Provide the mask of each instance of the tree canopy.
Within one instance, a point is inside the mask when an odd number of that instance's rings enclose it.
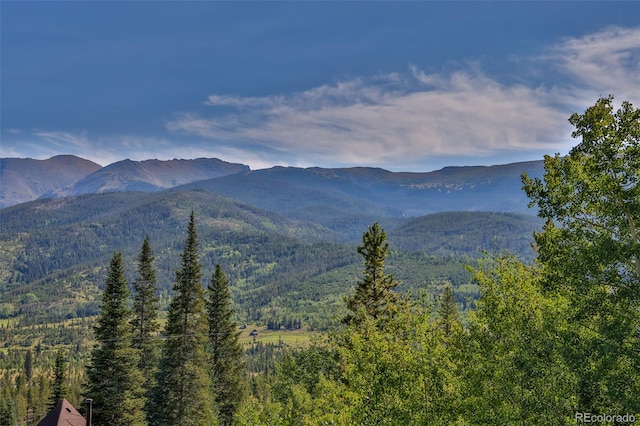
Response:
[[[116,251],[112,258],[102,299],[101,312],[94,330],[95,336],[98,343],[91,354],[91,362],[87,369],[87,374],[89,381],[87,396],[94,400],[93,422],[96,426],[105,425],[146,425],[143,409],[144,401],[142,386],[143,378],[138,368],[139,356],[138,351],[131,346],[133,331],[131,327],[131,312],[127,305],[129,293],[123,267],[122,253]]]
[[[214,395],[218,408],[220,424],[231,425],[238,406],[242,401],[243,391],[242,383],[244,364],[244,352],[239,340],[239,334],[233,317],[234,312],[231,306],[231,295],[229,289],[229,281],[219,263],[211,277],[210,284],[207,289],[208,296],[206,305],[209,330],[209,340],[211,356],[211,373],[214,384]]]
[[[385,231],[376,222],[363,234],[362,239],[363,244],[357,248],[357,252],[363,257],[364,263],[363,275],[357,284],[354,294],[345,299],[346,306],[351,312],[342,320],[348,324],[356,324],[362,322],[365,316],[377,321],[390,318],[395,314],[400,297],[393,290],[399,283],[392,275],[385,272],[385,260],[389,252],[389,245]]]
[[[570,301],[569,324],[565,335],[565,357],[579,377],[579,405],[589,409],[640,410],[640,378],[637,372],[640,367],[640,338],[638,326],[640,322],[640,172],[640,111],[626,101],[614,112],[613,96],[600,99],[582,114],[574,113],[569,120],[576,128],[571,136],[582,139],[566,156],[545,156],[545,173],[543,179],[532,179],[523,175],[524,190],[547,222],[542,232],[535,234],[538,261],[543,267],[545,287],[558,290]]]
[[[211,382],[207,366],[209,361],[206,350],[208,330],[205,307],[204,290],[202,284],[202,268],[199,258],[198,242],[193,211],[190,218],[184,249],[181,255],[181,267],[177,270],[174,288],[174,296],[169,307],[164,335],[165,339],[159,370],[157,389],[154,395],[158,400],[154,404],[158,411],[158,418],[153,421],[160,425],[208,425],[215,424],[214,400],[211,391]]]

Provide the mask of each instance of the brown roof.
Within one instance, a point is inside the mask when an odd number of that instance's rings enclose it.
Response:
[[[58,403],[55,408],[46,415],[36,426],[85,426],[86,422],[84,417],[65,399],[61,399]]]

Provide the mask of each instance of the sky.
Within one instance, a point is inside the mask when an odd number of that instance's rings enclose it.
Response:
[[[0,7],[0,157],[45,159],[58,154],[72,154],[106,165],[127,158],[134,160],[214,157],[259,169],[273,166],[326,167],[372,166],[394,171],[432,171],[446,166],[487,165],[542,159],[545,154],[565,154],[580,141],[572,138],[568,117],[574,112],[582,113],[600,97],[614,94],[616,105],[625,100],[640,107],[640,1],[367,2],[59,1],[0,1]]]

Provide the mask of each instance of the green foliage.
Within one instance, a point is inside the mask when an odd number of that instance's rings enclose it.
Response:
[[[535,254],[531,247],[532,237],[533,232],[542,228],[544,221],[537,216],[511,213],[457,211],[455,212],[437,213],[406,220],[398,226],[389,229],[388,236],[394,248],[409,252],[420,252],[443,258],[449,256],[466,256],[476,258],[481,258],[483,252],[495,252],[506,251],[516,254],[524,260],[530,261],[534,258]]]
[[[461,328],[447,338],[430,318],[429,308],[415,304],[411,310],[405,305],[395,316],[387,321],[384,328],[380,328],[371,317],[364,317],[362,322],[332,334],[329,342],[294,352],[281,361],[271,386],[271,399],[263,405],[284,420],[286,424],[440,424],[444,425],[453,424],[458,420],[460,385],[455,381],[456,352],[454,343],[460,338]]]
[[[450,286],[446,286],[440,301],[440,305],[438,308],[438,319],[439,325],[445,336],[450,337],[455,331],[457,329],[461,328],[461,325],[458,311],[456,305],[453,291]]]
[[[576,380],[561,356],[564,343],[560,337],[566,328],[566,300],[557,293],[545,293],[542,289],[540,272],[536,267],[524,265],[511,257],[500,256],[486,261],[474,272],[474,278],[479,284],[481,296],[477,303],[477,309],[470,314],[469,332],[459,367],[464,391],[463,408],[466,418],[480,424],[572,424],[574,414],[577,408],[575,395],[577,390]]]
[[[544,284],[551,289],[557,289],[569,302],[569,325],[565,336],[565,358],[579,378],[579,406],[586,411],[597,412],[628,410],[640,411],[640,378],[637,372],[640,367],[640,337],[637,332],[640,319],[640,144],[640,111],[627,102],[614,112],[611,97],[600,99],[583,114],[573,114],[569,121],[577,128],[571,136],[583,138],[566,157],[546,157],[544,180],[523,177],[525,191],[547,222],[542,232],[535,235],[539,261],[543,266]]]
[[[363,257],[365,266],[362,279],[358,283],[354,295],[345,299],[347,308],[351,311],[343,320],[346,324],[358,324],[368,317],[375,321],[391,318],[395,313],[400,296],[392,290],[399,284],[394,278],[392,274],[386,274],[384,268],[389,249],[389,244],[386,239],[386,234],[376,221],[362,236],[363,245],[357,248],[357,252]]]
[[[148,234],[144,240],[138,259],[138,278],[133,281],[134,294],[131,324],[134,332],[132,347],[139,350],[139,359],[138,368],[145,380],[143,386],[147,402],[151,395],[152,389],[156,386],[155,379],[159,358],[158,330],[160,326],[158,322],[159,302],[156,285],[157,281],[156,272],[153,266],[154,258],[152,254]],[[148,417],[151,409],[148,405],[146,410]]]
[[[211,374],[214,386],[215,401],[218,407],[218,418],[221,424],[228,425],[233,422],[234,415],[243,398],[243,386],[242,382],[244,366],[243,349],[238,340],[239,333],[236,329],[236,324],[233,319],[234,311],[230,308],[231,296],[229,290],[229,282],[220,265],[216,265],[216,269],[211,278],[211,282],[207,289],[208,297],[206,302],[207,316],[209,328],[209,340],[211,356]]]
[[[154,423],[160,425],[210,425],[215,423],[214,400],[211,390],[212,386],[207,365],[209,361],[206,350],[208,330],[203,287],[201,281],[202,275],[194,215],[192,211],[188,229],[188,233],[183,252],[181,256],[182,262],[180,269],[176,271],[174,290],[175,295],[169,307],[164,335],[165,339],[160,365],[157,388],[154,394],[156,399],[152,404],[158,417],[153,419]]]
[[[32,351],[28,348],[25,358],[24,366],[24,370],[27,382],[31,383],[33,375],[33,356]]]
[[[54,376],[53,387],[48,407],[49,410],[53,409],[58,403],[61,400],[67,396],[66,379],[66,364],[64,352],[63,350],[58,350],[55,361],[54,370]]]
[[[48,406],[55,386],[55,362],[58,355],[58,350],[52,350],[35,343],[33,347],[25,348],[13,348],[0,351],[0,402],[4,400],[12,404],[12,411],[19,424],[34,424],[46,414],[50,407]],[[88,357],[86,352],[77,352],[74,347],[64,347],[60,346],[60,350],[67,354],[65,357],[64,384],[66,399],[74,404],[79,404],[82,400],[82,387],[86,384],[85,369]],[[32,378],[28,382],[25,367],[29,351],[32,353]]]
[[[13,400],[4,396],[0,399],[0,425],[5,426],[18,426],[18,421],[14,405]]]
[[[94,329],[95,336],[98,343],[91,353],[91,361],[87,368],[88,385],[87,396],[93,398],[94,404],[93,420],[95,425],[145,425],[143,406],[144,402],[142,384],[143,378],[137,367],[139,362],[139,352],[131,346],[133,332],[130,324],[131,312],[127,305],[129,293],[125,277],[121,252],[116,252],[112,258],[101,305],[101,314]]]
[[[245,369],[246,373],[252,375],[260,374],[267,376],[274,373],[277,365],[284,357],[287,353],[287,348],[282,344],[278,343],[257,341],[249,345],[245,351]]]

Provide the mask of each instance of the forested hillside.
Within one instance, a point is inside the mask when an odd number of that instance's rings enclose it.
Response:
[[[427,300],[437,300],[447,288],[455,288],[454,300],[465,320],[479,294],[477,286],[471,283],[466,265],[473,265],[484,251],[518,250],[523,261],[532,259],[533,231],[542,225],[533,216],[479,212],[447,213],[416,218],[402,218],[396,210],[386,208],[343,191],[312,191],[289,184],[261,180],[259,186],[246,185],[243,193],[257,198],[267,189],[281,197],[266,197],[260,208],[217,194],[208,181],[160,192],[112,192],[55,199],[43,199],[2,209],[0,268],[0,326],[3,349],[0,353],[0,364],[5,372],[2,389],[12,395],[13,407],[21,418],[42,416],[50,392],[55,392],[55,383],[49,374],[61,348],[64,352],[68,398],[78,402],[87,378],[85,371],[94,337],[92,332],[101,304],[109,262],[115,251],[122,252],[123,273],[130,284],[136,278],[136,258],[142,242],[147,235],[154,254],[160,315],[164,317],[174,295],[173,286],[189,213],[195,212],[204,278],[211,275],[218,263],[228,277],[234,321],[269,331],[301,329],[306,341],[315,333],[335,327],[346,311],[343,298],[355,288],[360,271],[360,260],[356,250],[363,230],[377,218],[389,231],[391,248],[386,265],[395,274],[400,294],[422,295]],[[279,337],[271,342],[245,340],[247,371],[264,373],[272,372],[290,349]],[[37,381],[22,376],[26,353],[32,353]],[[10,390],[14,385],[41,395],[37,401]]]
[[[298,308],[301,301],[339,300],[352,284],[357,257],[353,250],[357,240],[346,236],[361,234],[361,219],[344,227],[341,237],[321,223],[288,218],[281,214],[267,212],[203,190],[173,191],[157,193],[110,193],[51,200],[41,200],[4,209],[1,239],[6,250],[2,254],[2,316],[7,318],[27,314],[30,322],[51,321],[97,313],[94,301],[106,263],[114,250],[121,250],[130,265],[141,241],[148,235],[156,253],[160,293],[164,301],[169,297],[181,231],[191,209],[198,215],[205,271],[211,271],[216,261],[224,266],[230,278],[238,313],[243,320],[263,320],[268,306],[275,305],[275,316]],[[516,248],[524,259],[531,259],[532,232],[541,225],[531,216],[482,213],[451,213],[411,220],[387,217],[382,222],[390,231],[394,250],[391,262],[400,266],[403,291],[417,290],[426,283],[441,280],[462,284],[466,278],[462,265],[481,255],[482,250],[494,251]],[[295,314],[307,318],[307,312],[295,310]],[[130,278],[134,270],[128,265],[126,273]]]
[[[542,172],[542,161],[534,161],[491,166],[450,167],[430,172],[391,172],[383,169],[362,167],[339,169],[277,167],[251,171],[247,165],[226,162],[215,158],[134,161],[122,160],[103,167],[89,161],[71,156],[58,156],[47,160],[17,159],[1,159],[0,208],[45,197],[52,198],[92,193],[138,191],[151,192],[187,185],[177,190],[204,189],[271,211],[285,212],[306,219],[321,219],[313,211],[320,206],[333,211],[334,229],[340,229],[341,223],[357,220],[353,214],[368,211],[370,216],[393,215],[418,216],[436,212],[459,210],[482,211],[528,212],[526,198],[521,190],[520,174],[524,172],[538,178]]]

